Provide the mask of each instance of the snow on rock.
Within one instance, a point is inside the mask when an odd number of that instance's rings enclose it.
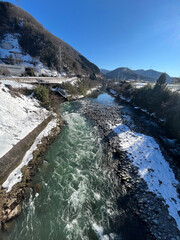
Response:
[[[88,95],[95,91],[99,89],[100,86],[98,86],[93,88],[92,88],[87,91],[86,94],[87,95]]]
[[[38,59],[38,63],[35,68],[37,71],[37,76],[42,76],[42,75],[50,77],[57,77],[61,75],[55,70],[50,70],[48,67],[44,66]]]
[[[111,94],[113,94],[116,98],[117,96],[117,94],[115,90],[111,89],[109,90]]]
[[[120,94],[120,98],[125,101],[128,102],[132,101],[131,100],[130,98],[127,98],[121,95]]]
[[[72,95],[72,98],[70,99],[74,100],[81,99],[90,94],[94,91],[98,90],[99,88],[100,87],[102,86],[98,86],[97,87],[89,89],[86,93],[86,95]]]
[[[38,101],[30,97],[27,97],[23,95],[17,96],[12,94],[9,90],[4,84],[0,83],[0,147],[1,145],[0,152],[0,158],[4,155],[18,142],[22,139],[28,134],[44,120],[50,114],[47,110],[43,108],[39,105]]]
[[[72,98],[70,99],[75,100],[84,98],[84,95],[72,95]]]
[[[147,113],[149,112],[145,109],[141,108],[141,112],[142,111],[146,113]]]
[[[140,107],[134,106],[135,109],[140,109]]]
[[[115,126],[109,124],[110,128],[118,135],[122,149],[126,151],[130,160],[132,160],[134,165],[138,167],[138,171],[140,175],[146,182],[150,191],[154,192],[158,196],[162,197],[164,200],[164,204],[168,205],[169,214],[174,218],[177,224],[180,230],[180,217],[178,213],[180,210],[180,199],[178,198],[178,194],[176,190],[176,186],[178,183],[175,177],[173,172],[168,163],[165,159],[162,154],[159,146],[153,138],[149,136],[131,131],[127,126],[123,124],[119,124]]]
[[[35,140],[35,141],[31,147],[26,153],[20,165],[15,169],[14,169],[3,184],[2,186],[6,189],[6,193],[7,192],[11,191],[12,187],[17,183],[22,181],[22,177],[23,177],[21,170],[24,166],[26,166],[33,157],[33,151],[36,150],[37,146],[41,141],[44,136],[48,136],[53,128],[56,127],[57,123],[57,119],[55,118],[54,118],[38,136]]]
[[[76,77],[71,77],[73,78],[66,78],[68,79],[64,82],[69,83],[74,86],[78,81],[79,81],[81,80]]]

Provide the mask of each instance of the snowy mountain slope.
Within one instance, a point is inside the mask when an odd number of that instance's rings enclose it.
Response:
[[[43,64],[38,57],[34,58],[29,55],[29,54],[24,52],[19,44],[19,35],[17,34],[12,34],[8,33],[7,35],[6,33],[1,41],[0,48],[0,63],[3,64],[1,63],[8,61],[5,59],[10,59],[10,63],[12,64],[16,64],[14,66],[15,69],[17,66],[18,65],[23,65],[25,70],[26,67],[30,67],[34,68],[34,71],[37,77],[38,76],[45,75],[50,77],[50,76],[54,77],[59,76],[61,75],[55,70],[50,69]],[[11,68],[14,65],[10,65]],[[9,65],[5,66],[8,68]],[[21,73],[20,71],[19,76]],[[18,76],[18,71],[17,74]]]
[[[29,61],[33,60],[34,64],[38,64],[40,63],[47,67],[50,70],[54,70],[59,72],[63,72],[73,74],[79,74],[88,76],[95,75],[99,75],[100,71],[98,67],[89,61],[77,51],[69,45],[49,32],[38,22],[29,14],[22,9],[10,3],[6,2],[0,1],[0,20],[1,24],[0,29],[0,47],[1,45],[0,54],[4,55],[4,50],[1,50],[5,47],[10,49],[13,44],[17,45],[17,42],[21,49],[14,48],[15,55],[18,59],[20,50],[22,54],[23,63],[28,63],[25,61]],[[15,38],[12,45],[12,41],[6,43],[6,38],[10,35],[17,38],[16,40]],[[11,53],[14,57],[13,53]]]

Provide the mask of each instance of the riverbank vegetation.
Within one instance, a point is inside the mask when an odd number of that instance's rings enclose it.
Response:
[[[179,124],[180,120],[180,93],[170,91],[167,87],[165,82],[166,78],[165,79],[165,74],[162,74],[155,85],[149,84],[143,87],[138,89],[133,87],[131,83],[123,82],[119,85],[112,87],[117,93],[119,97],[124,97],[130,99],[132,103],[141,108],[147,110],[151,114],[152,114],[162,121],[163,124],[168,130],[172,134],[180,141],[180,128]]]
[[[84,95],[84,96],[88,93],[86,92],[92,88],[97,87],[98,84],[99,86],[99,82],[95,80],[85,79],[81,79],[83,80],[78,81],[74,84],[68,83],[69,82],[61,84],[61,88],[65,89],[68,93],[68,94],[76,96],[74,95]]]
[[[39,85],[35,88],[34,93],[34,97],[40,101],[42,106],[46,108],[49,108],[50,104],[49,90],[44,86],[43,85]]]

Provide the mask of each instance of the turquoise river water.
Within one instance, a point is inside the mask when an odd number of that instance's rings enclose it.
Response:
[[[111,177],[107,165],[107,158],[102,146],[100,137],[97,128],[90,123],[85,117],[80,114],[79,109],[83,100],[71,103],[68,102],[64,103],[61,111],[63,119],[67,123],[63,128],[60,134],[53,144],[49,148],[45,156],[45,160],[42,168],[35,178],[35,181],[42,184],[42,188],[39,194],[31,194],[30,199],[24,203],[23,212],[20,217],[16,219],[11,230],[0,238],[11,240],[72,240],[121,239],[114,231],[112,225],[113,219],[118,211],[116,201],[116,195],[113,190]],[[105,104],[116,104],[111,96],[103,94],[93,101]]]

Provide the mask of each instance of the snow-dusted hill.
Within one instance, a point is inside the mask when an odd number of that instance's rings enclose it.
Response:
[[[94,64],[89,61],[77,51],[64,41],[57,37],[52,34],[47,30],[37,21],[28,13],[22,9],[8,2],[0,1],[0,20],[1,24],[0,31],[0,57],[3,62],[8,63],[14,62],[18,64],[24,64],[27,66],[35,66],[35,69],[38,70],[39,74],[43,74],[47,76],[57,74],[57,72],[78,75],[76,74],[90,76],[94,77],[96,75],[100,75],[100,71],[98,67]]]

